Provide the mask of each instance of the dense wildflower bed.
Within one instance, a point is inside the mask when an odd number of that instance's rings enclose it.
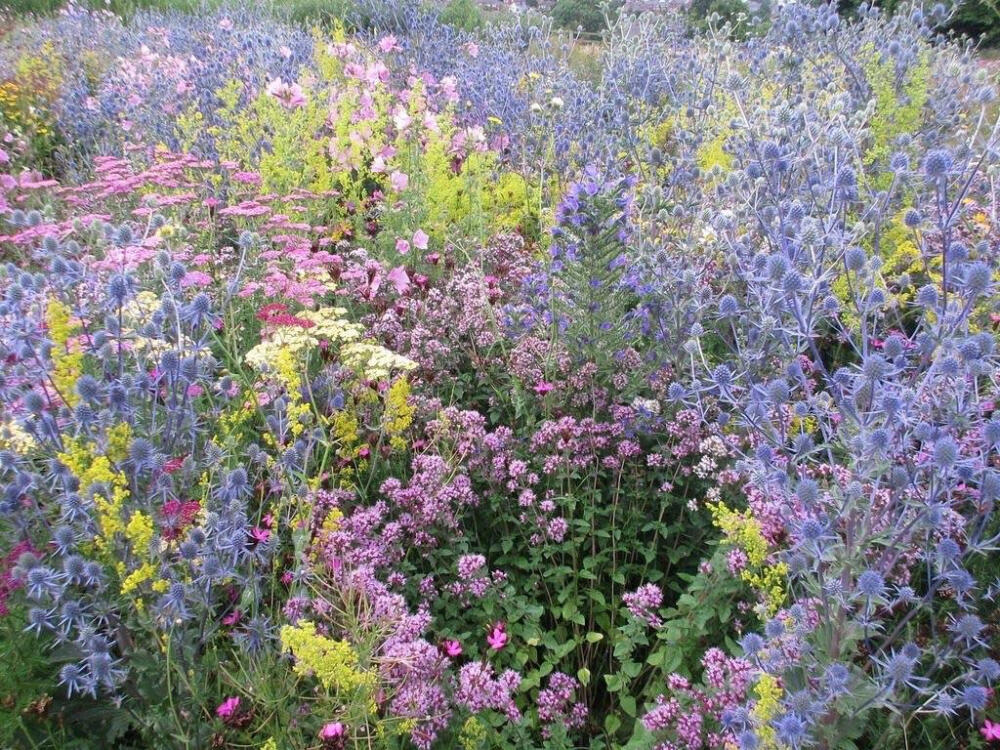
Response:
[[[406,1],[365,4],[364,28],[301,29],[240,6],[192,15],[139,14],[127,21],[77,8],[19,25],[0,39],[0,533],[0,646],[6,662],[0,744],[13,747],[495,748],[983,748],[1000,739],[996,701],[1000,419],[997,414],[997,125],[994,81],[968,48],[935,32],[947,12],[913,6],[843,21],[829,5],[777,7],[763,31],[738,41],[720,30],[692,33],[652,16],[622,18],[584,68],[568,41],[532,15],[473,35],[447,26],[432,11]]]

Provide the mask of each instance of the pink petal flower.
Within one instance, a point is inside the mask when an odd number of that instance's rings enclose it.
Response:
[[[550,392],[555,389],[555,386],[551,383],[544,381],[539,381],[534,387],[535,392],[540,395],[544,395]]]
[[[271,533],[269,530],[256,526],[251,529],[250,534],[255,541],[259,543],[265,543],[270,537]]]
[[[987,741],[993,741],[997,740],[1000,741],[1000,723],[995,723],[985,719],[983,727],[979,730]]]
[[[321,729],[319,735],[320,739],[326,740],[339,738],[345,735],[346,729],[344,725],[340,722],[332,722],[324,725]]]
[[[508,641],[508,635],[505,630],[505,625],[502,623],[496,623],[491,629],[487,636],[487,642],[491,649],[498,651],[504,648]]]
[[[394,51],[401,50],[402,48],[396,36],[391,34],[384,37],[379,41],[378,46],[382,53],[388,53]]]
[[[387,280],[394,285],[398,294],[404,294],[408,289],[410,285],[410,280],[405,268],[400,266],[391,270],[387,276]]]
[[[407,129],[412,122],[412,118],[404,108],[400,107],[393,113],[393,123],[398,131],[403,131]]]
[[[397,251],[401,254],[407,254],[410,250],[410,243],[406,240],[401,238],[397,239],[395,247]]]
[[[403,192],[408,186],[408,175],[397,170],[391,173],[390,178],[390,184],[393,190],[397,192]]]
[[[429,236],[421,229],[417,229],[412,238],[413,247],[420,250],[425,250],[428,248]]]
[[[230,697],[224,701],[216,708],[216,715],[224,720],[231,718],[237,712],[240,702],[240,697]]]
[[[442,644],[442,651],[450,658],[455,658],[462,654],[462,648],[460,642],[454,639],[447,639]]]

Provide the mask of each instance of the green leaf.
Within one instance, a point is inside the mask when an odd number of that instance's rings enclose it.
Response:
[[[605,717],[604,726],[605,731],[610,735],[615,734],[621,726],[622,720],[617,716],[613,714],[610,714]]]
[[[589,684],[591,676],[590,670],[584,667],[585,668],[580,668],[577,672],[577,678],[581,685],[585,687]]]
[[[642,664],[638,662],[630,662],[622,663],[622,671],[630,678],[634,678],[638,676],[642,669]]]
[[[626,714],[631,717],[635,717],[637,712],[636,699],[630,695],[623,695],[620,699],[620,705]]]
[[[588,643],[597,643],[604,639],[604,634],[599,632],[591,631],[586,634],[585,638]]]

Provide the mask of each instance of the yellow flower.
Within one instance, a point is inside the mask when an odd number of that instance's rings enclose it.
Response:
[[[766,673],[762,673],[754,687],[754,693],[756,700],[752,713],[758,724],[758,735],[763,748],[777,748],[774,730],[770,723],[779,713],[781,698],[784,693],[775,677]]]
[[[486,729],[477,717],[471,716],[465,722],[462,728],[459,740],[462,746],[463,750],[477,750],[482,744],[486,738],[487,734]]]
[[[361,668],[358,655],[346,641],[328,638],[317,633],[314,623],[302,620],[297,626],[284,626],[280,633],[282,646],[292,652],[295,658],[294,673],[304,676],[313,675],[325,689],[338,693],[361,691],[369,692],[375,687],[375,674]]]
[[[767,614],[771,616],[775,614],[785,600],[788,568],[785,562],[767,564],[770,549],[759,522],[754,518],[749,510],[739,513],[730,509],[721,502],[708,505],[712,513],[714,525],[723,531],[729,543],[743,550],[747,556],[749,566],[741,572],[741,578],[761,594]]]
[[[37,444],[33,437],[20,426],[17,422],[9,421],[0,425],[0,447],[14,452],[23,455],[28,453],[35,448]]]
[[[51,355],[52,367],[52,382],[61,396],[70,407],[74,406],[80,401],[75,389],[76,382],[82,373],[83,355],[74,346],[71,340],[76,332],[76,328],[71,322],[70,309],[54,297],[49,299],[46,311],[46,321],[50,338],[53,344]]]
[[[384,427],[390,439],[389,444],[395,450],[402,450],[406,448],[406,443],[402,436],[412,423],[415,411],[415,407],[408,400],[410,392],[409,383],[405,377],[400,377],[395,380],[386,393],[385,402]]]

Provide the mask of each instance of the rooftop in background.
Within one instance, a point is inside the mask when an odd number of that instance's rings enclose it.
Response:
[[[669,13],[682,12],[688,4],[688,0],[625,0],[622,10],[628,13],[656,12],[663,13]]]
[[[689,0],[624,0],[622,10],[627,13],[641,13],[645,12],[664,13],[682,12],[688,4]],[[533,3],[522,1],[514,2],[510,0],[476,0],[477,4],[484,10],[498,11],[508,9],[522,10],[529,7],[545,13],[551,12],[558,0],[537,0]]]

